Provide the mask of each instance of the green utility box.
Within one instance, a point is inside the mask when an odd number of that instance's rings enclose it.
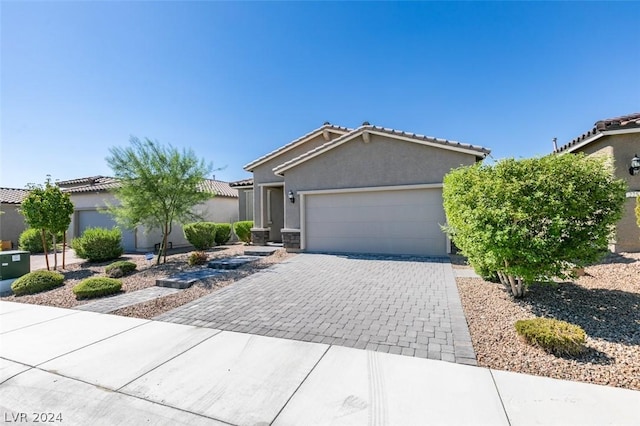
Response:
[[[18,278],[30,272],[30,252],[26,251],[13,250],[11,251],[0,251],[0,281]]]

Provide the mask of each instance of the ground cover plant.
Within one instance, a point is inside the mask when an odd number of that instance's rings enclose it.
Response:
[[[113,263],[112,263],[105,267],[105,273],[108,277],[115,278],[119,278],[124,276],[134,271],[138,267],[134,262],[126,261],[118,261]]]
[[[585,350],[585,343],[586,335],[583,329],[576,325],[567,322],[549,318],[533,318],[535,319],[518,320],[515,324],[515,328],[518,334],[526,341],[531,344],[536,345],[551,353],[562,356],[565,355],[577,355]]]
[[[121,290],[122,282],[118,279],[106,277],[92,277],[84,280],[75,286],[73,288],[73,293],[79,298],[93,298],[100,297],[117,293]]]
[[[64,276],[58,272],[41,270],[43,271],[36,271],[25,274],[12,283],[11,288],[14,294],[18,296],[34,294],[53,289],[62,285],[64,280]]]

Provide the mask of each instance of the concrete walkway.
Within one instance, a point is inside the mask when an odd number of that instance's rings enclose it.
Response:
[[[1,301],[0,307],[0,417],[6,422],[23,423],[39,421],[42,412],[57,425],[130,425],[135,424],[230,425],[417,425],[421,424],[464,425],[637,425],[640,392],[498,371],[452,363],[350,348],[87,312]]]
[[[252,275],[211,294],[155,318],[164,321],[260,335],[350,347],[475,365],[476,360],[450,263],[446,259],[312,254],[299,254],[289,260]]]
[[[30,254],[30,270],[33,271],[42,269],[46,269],[46,260],[44,254]],[[65,254],[65,266],[84,262],[86,260],[77,257],[72,249],[67,247]],[[62,267],[62,252],[58,251],[57,255],[58,261],[58,268],[61,269]],[[54,263],[54,259],[53,252],[49,252],[49,260],[50,268],[53,268]]]

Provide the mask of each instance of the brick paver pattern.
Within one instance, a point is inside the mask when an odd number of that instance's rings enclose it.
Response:
[[[343,346],[476,365],[476,360],[449,259],[429,258],[399,258],[372,256],[313,254],[305,253],[245,278],[216,292],[154,318],[159,320],[225,330]]]

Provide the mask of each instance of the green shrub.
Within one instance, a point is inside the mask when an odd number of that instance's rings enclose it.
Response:
[[[119,278],[135,270],[138,266],[134,263],[129,261],[117,261],[105,267],[105,272],[108,277],[115,278]]]
[[[231,236],[232,225],[229,223],[215,223],[215,241],[216,245],[221,245],[226,244],[230,240]]]
[[[43,253],[44,251],[43,247],[42,240],[41,230],[32,228],[28,228],[20,234],[18,244],[20,250],[28,251],[32,253]],[[47,235],[47,251],[51,250],[52,244],[51,237]]]
[[[64,276],[58,272],[52,271],[34,271],[22,276],[12,283],[11,288],[14,294],[17,296],[37,293],[55,288],[61,286],[64,280]]]
[[[183,226],[184,235],[188,242],[194,246],[198,250],[205,250],[215,246],[216,228],[216,224],[211,222],[195,222]]]
[[[116,293],[120,291],[122,284],[120,280],[112,278],[102,277],[91,277],[93,278],[88,278],[80,282],[80,283],[73,287],[73,291],[77,298],[92,298],[99,297]]]
[[[120,229],[114,228],[110,230],[103,228],[87,228],[84,232],[81,237],[73,239],[71,245],[78,257],[89,260],[91,262],[97,262],[115,259],[121,256],[124,251],[122,245],[122,237]]]
[[[253,221],[240,221],[234,223],[233,226],[234,231],[240,240],[246,243],[251,243],[251,229],[253,226]]]
[[[551,353],[558,355],[577,355],[583,351],[586,337],[584,330],[579,326],[563,321],[547,318],[536,318],[527,320],[520,320],[515,323],[515,327],[518,334],[524,338],[528,343],[538,346]]]
[[[208,257],[207,253],[200,251],[195,251],[190,254],[188,258],[188,264],[191,266],[197,265],[201,265],[206,263],[208,259]]]

